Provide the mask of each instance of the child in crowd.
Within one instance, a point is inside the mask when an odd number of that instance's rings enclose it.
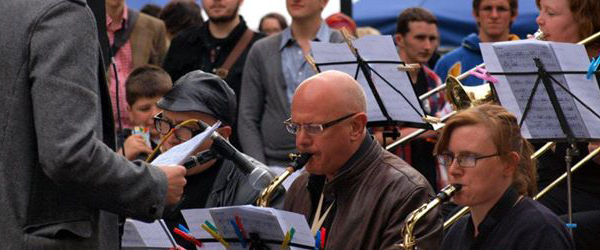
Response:
[[[130,160],[140,159],[145,160],[145,157],[152,152],[152,149],[160,137],[154,125],[153,117],[161,111],[156,105],[157,101],[166,93],[170,90],[173,84],[171,78],[162,68],[152,65],[145,65],[134,70],[129,76],[126,82],[126,98],[128,105],[129,119],[135,127],[125,133],[127,137],[123,145],[125,157]],[[123,155],[123,149],[119,150]]]

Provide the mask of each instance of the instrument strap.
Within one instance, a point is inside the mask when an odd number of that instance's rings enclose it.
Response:
[[[322,192],[320,198],[320,199],[316,210],[311,228],[311,231],[314,236],[316,236],[317,231],[320,229],[325,220],[334,204],[335,204],[335,200],[333,201],[323,215],[324,216],[321,216],[321,212],[324,196]]]

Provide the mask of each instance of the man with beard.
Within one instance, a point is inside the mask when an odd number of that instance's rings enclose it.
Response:
[[[163,66],[174,82],[187,73],[197,69],[216,74],[226,81],[238,97],[242,76],[242,72],[246,56],[253,43],[264,36],[249,29],[244,20],[238,13],[239,8],[244,0],[203,0],[203,6],[209,18],[208,22],[204,25],[199,25],[183,31],[173,38]]]
[[[187,73],[198,69],[215,74],[224,79],[235,93],[239,104],[239,100],[243,69],[247,54],[253,43],[264,36],[249,29],[244,20],[238,13],[239,8],[244,0],[203,0],[203,6],[209,18],[208,22],[203,25],[199,25],[180,32],[171,42],[163,67],[170,75],[174,82]],[[230,139],[231,143],[237,148],[241,148],[235,133]],[[232,124],[235,131],[237,124]]]

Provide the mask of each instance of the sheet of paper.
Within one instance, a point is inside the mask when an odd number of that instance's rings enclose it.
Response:
[[[280,210],[272,208],[269,208],[279,221],[284,232],[288,232],[293,227],[295,231],[294,237],[291,243],[298,243],[298,244],[310,246],[315,244],[314,236],[312,234],[309,227],[305,216],[303,215],[287,211]]]
[[[173,147],[169,150],[159,155],[151,164],[154,165],[182,164],[208,137],[220,126],[221,122],[219,121],[213,125],[203,132],[195,136],[189,140]]]
[[[238,238],[230,221],[235,219],[236,214],[241,220],[244,228],[248,234],[252,233],[256,233],[264,240],[281,240],[284,238],[284,234],[276,217],[269,211],[248,205],[246,206],[225,207],[217,208],[212,208],[210,212],[220,233],[226,238]],[[243,249],[240,243],[231,243],[232,249]],[[270,249],[274,249],[279,246],[275,244],[269,244]]]
[[[217,242],[206,242],[201,240],[205,239],[212,239],[214,238],[200,226],[208,220],[211,224],[215,224],[210,214],[209,209],[183,209],[181,211],[184,218],[189,228],[191,235],[197,239],[200,239],[204,245],[202,249],[219,250],[225,250],[225,247],[221,244]]]
[[[149,223],[131,219],[127,219],[124,226],[124,232],[122,240],[122,247],[125,249],[133,248],[140,249],[168,249],[173,247],[168,235],[167,234],[160,225],[158,221],[156,221]]]
[[[561,60],[567,59],[572,61],[586,59],[586,57],[581,58],[574,54],[557,56],[553,50],[552,43],[528,40],[513,42],[503,42],[491,44],[481,44],[482,52],[486,66],[490,72],[537,72],[538,68],[535,65],[533,58],[540,58],[547,71],[565,71],[557,58]],[[555,111],[550,101],[544,85],[541,81],[534,95],[522,129],[524,137],[531,139],[561,139],[566,137],[561,128]],[[538,74],[529,75],[496,75],[500,82],[495,85],[501,104],[516,115],[518,119],[522,120],[523,112],[531,95]],[[586,121],[574,99],[563,89],[554,83],[552,83],[567,121],[576,138],[590,138],[589,130],[585,127]],[[570,91],[576,89],[567,84],[567,77],[557,74],[552,76]]]
[[[584,74],[566,74],[568,89],[597,114],[593,113],[579,102],[576,101],[575,103],[589,133],[589,138],[600,138],[600,118],[595,115],[600,113],[600,87],[594,74],[589,81]],[[586,52],[582,45],[563,43],[553,43],[552,46],[557,57],[561,59],[559,62],[563,71],[587,71],[590,62]]]
[[[205,209],[190,209],[182,210],[183,215],[190,228],[191,234],[198,239],[212,239],[212,236],[199,227],[204,221],[208,220],[217,228],[219,233],[226,239],[233,239],[230,243],[231,249],[243,249],[241,243],[235,241],[238,237],[231,223],[238,215],[248,236],[251,232],[258,234],[262,240],[282,241],[285,235],[292,227],[296,230],[291,243],[310,247],[314,246],[315,242],[304,216],[299,214],[270,208],[263,208],[250,205],[244,205],[242,206],[221,207]],[[272,249],[278,249],[281,244],[266,244]],[[291,246],[291,249],[302,249],[300,248]],[[222,247],[218,246],[214,249],[222,249]]]
[[[397,67],[401,64],[373,63],[369,63],[370,67],[375,70],[370,73],[376,88],[388,113],[394,121],[409,122],[415,124],[425,125],[421,118],[424,113],[423,109],[408,77],[407,73],[398,71]],[[369,122],[385,121],[386,119],[382,112],[364,75],[358,68],[356,61],[356,57],[352,54],[346,43],[337,43],[311,42],[311,51],[317,63],[346,62],[350,64],[326,65],[319,66],[321,71],[332,70],[338,70],[346,73],[357,79],[363,88],[367,97],[367,114]],[[363,59],[367,61],[400,61],[396,48],[393,43],[391,36],[366,36],[353,41],[353,44]],[[387,80],[394,88],[390,87],[383,79]],[[405,100],[402,95],[407,98]]]

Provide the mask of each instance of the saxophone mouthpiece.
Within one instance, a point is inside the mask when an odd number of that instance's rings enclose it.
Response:
[[[294,168],[294,171],[296,171],[302,168],[309,160],[312,155],[313,154],[307,153],[300,153],[296,154],[289,154],[294,156],[293,162],[289,165]]]
[[[544,41],[546,40],[545,35],[541,29],[538,29],[534,34],[534,38],[537,40]]]
[[[448,200],[462,189],[462,184],[452,184],[447,186],[440,191],[440,193],[438,193],[437,198],[441,200],[441,202],[444,202]]]

